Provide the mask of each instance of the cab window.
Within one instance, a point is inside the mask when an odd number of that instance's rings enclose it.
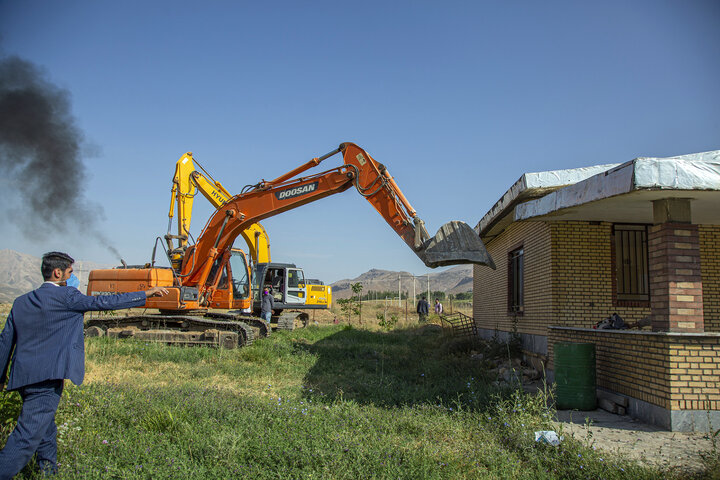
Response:
[[[301,285],[304,285],[305,281],[304,280],[303,272],[299,270],[289,269],[288,274],[288,284],[289,288],[302,288]]]
[[[232,275],[233,293],[233,297],[237,299],[243,299],[248,297],[249,291],[249,281],[247,271],[247,265],[244,256],[239,254],[233,254],[230,258],[230,274]]]

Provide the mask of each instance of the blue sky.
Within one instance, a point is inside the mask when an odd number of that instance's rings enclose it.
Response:
[[[71,94],[73,116],[85,139],[83,160],[89,176],[81,193],[105,212],[99,227],[130,264],[148,262],[155,237],[165,234],[174,162],[188,150],[233,193],[263,178],[272,179],[348,140],[357,143],[386,165],[432,234],[447,220],[462,220],[473,226],[522,173],[627,161],[638,156],[665,156],[720,149],[720,1],[640,1],[564,2],[554,1],[344,2],[20,1],[0,0],[0,47],[3,56],[16,55],[43,68],[48,79]],[[263,221],[270,235],[274,261],[294,261],[310,276],[330,282],[356,276],[372,268],[409,271],[418,275],[429,271],[354,189]],[[0,246],[39,256],[46,250],[66,250],[78,259],[115,263],[113,255],[78,228],[48,240],[32,240],[4,220]],[[212,209],[202,198],[196,204],[192,233],[198,235]],[[0,187],[20,198],[5,177]],[[322,165],[339,166],[339,156]],[[11,216],[6,198],[2,214]]]

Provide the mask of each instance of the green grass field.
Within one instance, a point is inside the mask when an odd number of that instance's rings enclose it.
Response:
[[[513,478],[669,478],[674,473],[657,471],[593,449],[567,436],[559,448],[535,442],[533,431],[551,429],[552,410],[547,408],[544,395],[531,396],[497,384],[487,376],[487,365],[470,358],[469,348],[483,348],[450,338],[433,325],[384,332],[334,325],[278,333],[240,350],[175,347],[99,338],[87,339],[87,383],[77,388],[68,382],[58,412],[60,478],[130,479],[323,478],[333,479],[394,478],[412,479]],[[17,393],[1,393],[0,398],[0,446],[4,443],[21,408]],[[35,478],[32,463],[18,478]]]

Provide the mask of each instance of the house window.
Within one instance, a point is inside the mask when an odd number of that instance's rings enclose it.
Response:
[[[508,253],[508,311],[514,313],[521,313],[524,309],[524,290],[523,286],[524,272],[524,249],[521,247]]]
[[[630,301],[649,301],[648,247],[646,225],[614,225],[615,277],[617,300]]]

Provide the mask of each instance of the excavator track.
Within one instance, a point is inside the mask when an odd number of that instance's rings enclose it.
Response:
[[[252,327],[255,332],[255,338],[262,338],[269,337],[272,331],[266,322],[260,318],[244,314],[230,313],[222,313],[210,312],[205,314],[205,318],[220,319],[230,321],[240,321]]]
[[[284,311],[278,316],[273,318],[277,318],[277,329],[280,330],[291,331],[298,328],[305,328],[309,322],[309,316],[307,313],[298,311]]]
[[[132,338],[144,341],[191,346],[211,346],[231,349],[251,345],[256,337],[255,329],[243,321],[238,320],[236,316],[223,314],[210,314],[210,316],[154,315],[141,315],[135,316],[92,319],[85,323],[85,336],[106,336],[114,338]]]

